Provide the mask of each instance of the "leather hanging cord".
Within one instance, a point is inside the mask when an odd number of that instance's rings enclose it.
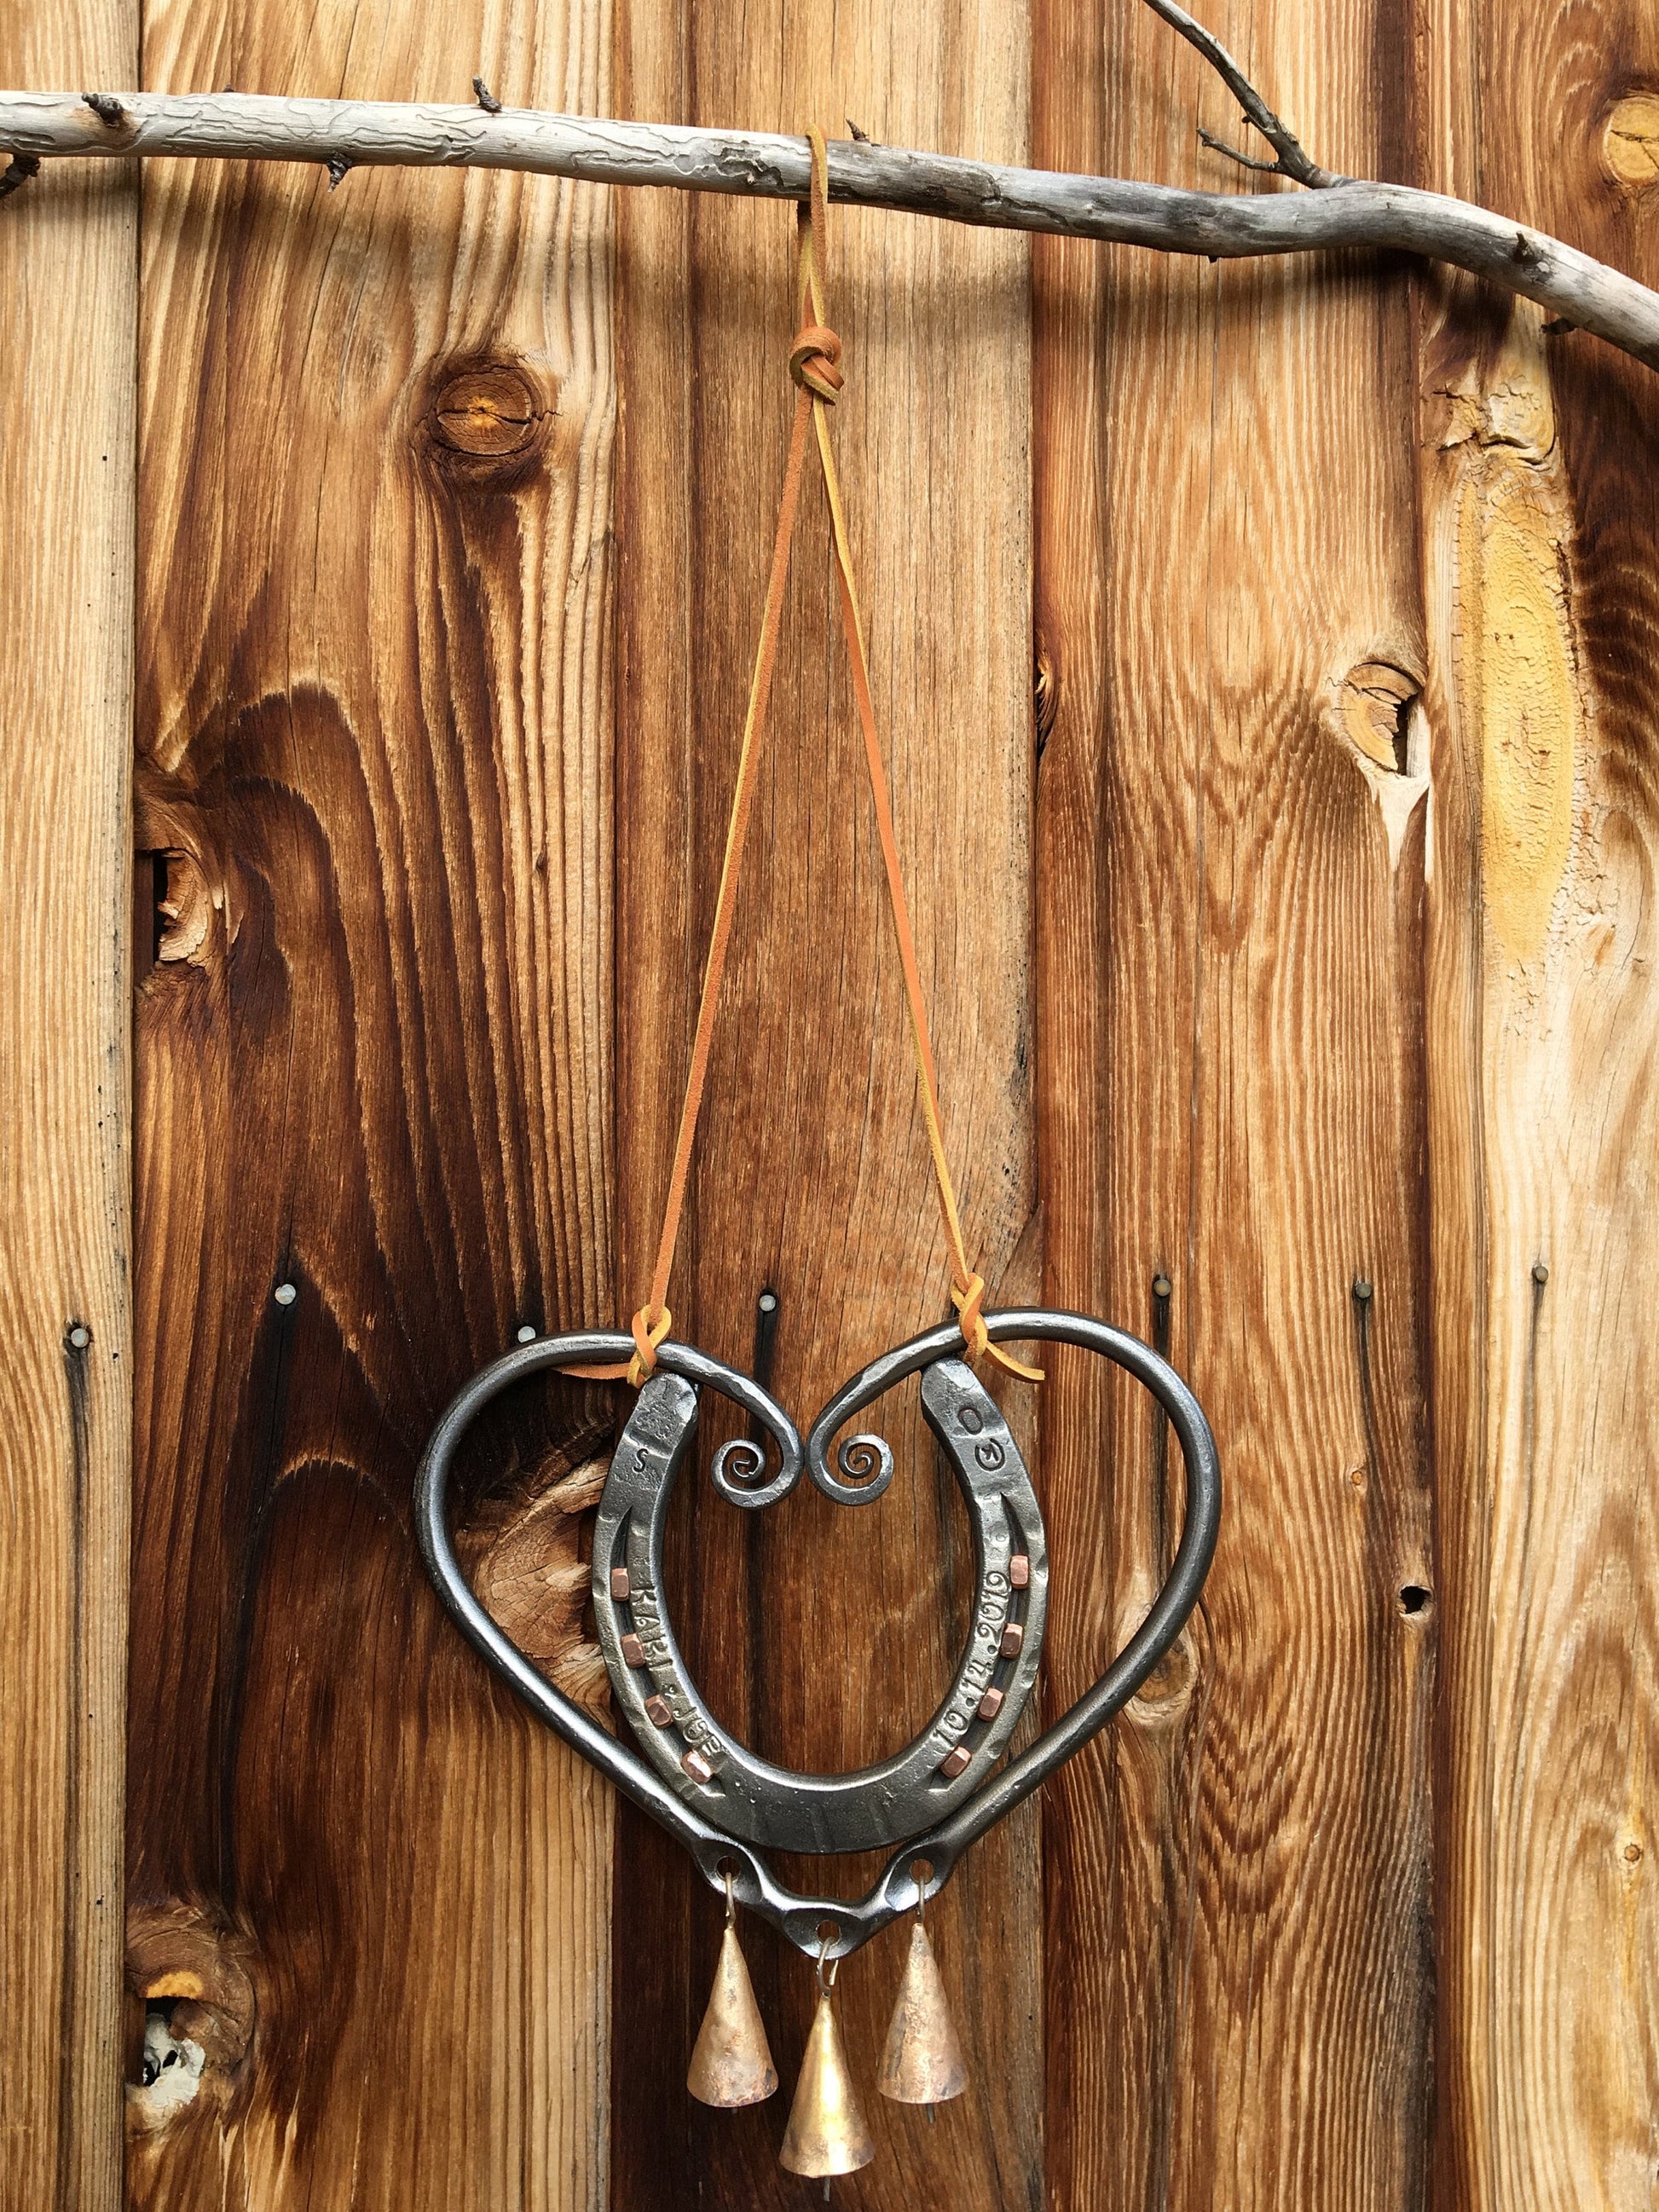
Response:
[[[828,411],[843,385],[841,340],[827,324],[819,261],[827,225],[827,156],[823,134],[815,128],[808,133],[811,149],[811,198],[798,212],[798,331],[788,359],[797,397],[763,612],[690,1066],[650,1293],[631,1322],[636,1352],[625,1365],[568,1370],[604,1379],[626,1378],[637,1387],[655,1366],[656,1349],[672,1328],[666,1300],[762,750],[809,427],[813,429],[831,518],[837,588],[905,987],[912,1042],[939,1197],[952,1260],[953,1291],[966,1349],[975,1358],[986,1353],[1010,1372],[1036,1382],[1042,1373],[990,1341],[982,1316],[986,1285],[969,1262],[943,1138],[935,1065],[912,928],[898,857],[888,783],[879,744],[844,514],[828,428]]]

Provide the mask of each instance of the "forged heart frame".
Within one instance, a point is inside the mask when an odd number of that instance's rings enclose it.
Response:
[[[757,1851],[687,1804],[644,1759],[551,1686],[477,1601],[464,1577],[447,1530],[447,1492],[450,1460],[471,1422],[501,1392],[544,1370],[625,1360],[634,1351],[632,1336],[619,1331],[587,1332],[537,1340],[501,1356],[467,1383],[443,1414],[421,1458],[416,1488],[416,1534],[424,1563],[447,1610],[482,1657],[544,1723],[686,1847],[712,1888],[761,1915],[808,1957],[843,1958],[945,1885],[963,1850],[1093,1737],[1137,1692],[1175,1642],[1200,1596],[1218,1535],[1222,1495],[1218,1455],[1208,1423],[1194,1394],[1166,1361],[1136,1338],[1093,1318],[1048,1309],[1012,1309],[984,1316],[992,1342],[1032,1340],[1072,1344],[1124,1368],[1151,1393],[1171,1423],[1187,1468],[1187,1503],[1181,1539],[1170,1571],[1142,1622],[1095,1685],[1027,1748],[934,1826],[900,1844],[873,1887],[860,1900],[802,1897],[779,1884]],[[872,1496],[891,1475],[890,1453],[870,1438],[854,1438],[838,1455],[842,1472],[876,1468],[861,1491],[830,1474],[827,1454],[835,1437],[856,1412],[913,1372],[962,1354],[962,1334],[952,1321],[884,1354],[836,1393],[813,1422],[805,1448],[787,1414],[750,1378],[691,1347],[667,1340],[658,1349],[657,1369],[723,1393],[763,1424],[780,1449],[778,1475],[750,1488],[732,1479],[734,1467],[754,1470],[757,1448],[738,1438],[717,1454],[713,1478],[723,1494],[744,1505],[769,1504],[793,1487],[805,1465],[830,1496]]]

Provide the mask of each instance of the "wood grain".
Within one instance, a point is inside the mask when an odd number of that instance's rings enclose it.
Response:
[[[1459,2207],[1634,2207],[1652,2202],[1659,2066],[1651,1996],[1659,1960],[1650,1790],[1656,1764],[1654,1301],[1659,1281],[1650,1182],[1656,1141],[1652,890],[1659,823],[1650,667],[1659,625],[1659,422],[1636,382],[1506,302],[1425,284],[1420,350],[1422,501],[1437,811],[1431,999],[1436,1431],[1441,1440],[1440,1539],[1448,1599],[1442,1797],[1439,2187]],[[1504,9],[1443,0],[1429,12],[1422,182],[1476,193],[1501,212],[1559,224],[1574,243],[1653,278],[1659,258],[1639,164],[1641,64],[1659,55],[1659,13],[1639,3],[1603,12],[1588,41],[1577,10],[1549,5],[1517,24]]]
[[[613,423],[607,200],[595,189],[514,179],[156,168],[146,173],[141,377],[139,836],[155,894],[137,1016],[139,1352],[129,1844],[132,1984],[206,2054],[198,2093],[167,2114],[134,2098],[129,2190],[135,2207],[566,2208],[604,2203],[611,1806],[604,1788],[489,1681],[440,1613],[416,1559],[408,1511],[415,1455],[450,1393],[518,1330],[608,1318],[611,1230],[610,456]],[[602,5],[471,6],[428,17],[400,4],[199,8],[160,0],[145,24],[148,83],[461,94],[476,68],[508,100],[598,110],[609,101],[608,22]],[[532,1540],[568,1566],[610,1411],[598,1392],[515,1401],[479,1443],[460,1511],[477,1571],[543,1656],[563,1583],[533,1588],[522,1556]]]
[[[0,209],[0,499],[8,524],[0,539],[0,714],[9,763],[0,841],[7,894],[0,912],[0,1607],[5,1624],[0,1681],[0,1987],[19,2042],[0,2094],[0,2204],[9,2212],[113,2212],[120,2188],[119,2049],[121,1821],[131,1388],[128,908],[134,467],[133,329],[137,285],[137,178],[64,171],[42,176]],[[137,9],[123,0],[80,0],[50,10],[0,6],[0,76],[27,82],[131,72],[137,55]]]
[[[1094,264],[1045,242],[1036,259],[1039,652],[1053,721],[1038,779],[1040,1127],[1049,1302],[1100,1310],[1167,1346],[1211,1413],[1229,1486],[1224,1533],[1199,1620],[1123,1720],[1049,1788],[1046,1807],[1048,2202],[1056,2206],[1390,2207],[1426,2201],[1432,1984],[1428,1747],[1436,1626],[1425,1370],[1420,986],[1425,848],[1415,695],[1425,674],[1409,457],[1413,399],[1399,276],[1379,265],[1212,270],[1111,251]],[[1091,1680],[1167,1565],[1180,1494],[1165,1437],[1130,1392],[1061,1362],[1042,1397],[1043,1462],[1056,1566],[1048,1697],[1063,1706]],[[1038,16],[1035,158],[1215,186],[1226,172],[1194,143],[1195,124],[1232,136],[1235,118],[1192,57],[1135,11],[1109,12],[1103,34],[1057,4]],[[1362,1],[1322,11],[1241,0],[1208,19],[1321,161],[1385,175],[1400,157],[1399,19]]]
[[[833,422],[871,633],[874,684],[941,1066],[947,1131],[976,1258],[994,1292],[1033,1217],[1029,953],[1030,660],[1025,249],[1018,242],[839,212],[832,217],[829,312],[847,347],[848,390]],[[949,1284],[828,567],[827,522],[816,489],[804,507],[752,841],[674,1291],[678,1329],[746,1366],[761,1288],[781,1297],[775,1388],[804,1417],[860,1364],[940,1313]],[[711,908],[787,435],[792,218],[781,210],[711,201],[688,207],[635,195],[621,216],[623,447],[619,474],[619,1023],[623,1302],[636,1303],[648,1274]],[[847,1769],[905,1741],[930,1718],[961,1633],[966,1538],[909,1393],[882,1409],[902,1471],[878,1506],[852,1513],[807,1492],[748,1522],[695,1485],[677,1502],[669,1540],[684,1642],[718,1714],[765,1755],[802,1768]],[[624,112],[798,131],[810,119],[999,159],[1024,155],[1028,58],[1021,10],[788,0],[759,27],[700,3],[684,20],[636,0],[627,18]],[[618,1816],[612,2202],[619,2207],[795,2204],[802,2189],[775,2161],[811,2011],[811,1970],[757,1926],[744,1938],[784,2087],[772,2104],[736,2115],[702,2112],[682,2086],[718,1942],[719,1906],[672,1848]],[[874,2075],[903,1959],[903,1929],[850,1961],[840,1980],[842,2024],[879,2155],[836,2199],[883,2208],[1041,2202],[1038,1918],[1034,1814],[1026,1814],[966,1867],[931,1920],[975,2084],[935,2125],[874,2095]],[[794,1876],[862,1888],[874,1868],[797,1862]]]

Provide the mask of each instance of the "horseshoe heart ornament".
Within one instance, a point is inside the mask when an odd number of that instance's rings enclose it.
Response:
[[[551,1685],[480,1604],[463,1574],[447,1529],[447,1484],[456,1449],[473,1420],[500,1393],[541,1371],[624,1359],[634,1339],[618,1331],[564,1334],[514,1349],[480,1372],[454,1399],[426,1446],[416,1483],[417,1530],[423,1559],[447,1610],[472,1645],[531,1710],[688,1849],[712,1887],[764,1917],[819,1963],[847,1955],[945,1886],[963,1850],[1092,1738],[1137,1691],[1175,1642],[1201,1592],[1220,1524],[1221,1483],[1214,1439],[1197,1400],[1170,1364],[1137,1339],[1089,1317],[1036,1308],[985,1315],[990,1341],[1044,1340],[1075,1344],[1125,1368],[1152,1393],[1172,1425],[1187,1466],[1187,1511],[1175,1563],[1144,1620],[1091,1690],[999,1773],[995,1769],[1038,1676],[1049,1568],[1036,1492],[1000,1412],[963,1361],[958,1326],[945,1324],[886,1353],[843,1387],[817,1416],[804,1444],[787,1416],[755,1381],[690,1346],[666,1340],[622,1431],[598,1510],[592,1594],[614,1697],[641,1747],[631,1750]],[[852,1506],[879,1496],[893,1475],[892,1452],[880,1437],[856,1435],[830,1456],[841,1429],[888,1389],[920,1370],[924,1414],[952,1468],[973,1528],[977,1592],[969,1642],[939,1710],[910,1746],[878,1765],[840,1777],[795,1773],[759,1759],[716,1723],[685,1665],[663,1596],[660,1540],[670,1496],[695,1434],[700,1391],[711,1388],[736,1403],[768,1432],[773,1452],[738,1438],[715,1454],[711,1477],[720,1495],[745,1510],[765,1510],[787,1495],[805,1469],[827,1495]],[[877,1885],[859,1902],[793,1893],[771,1875],[761,1850],[836,1853],[896,1846]]]

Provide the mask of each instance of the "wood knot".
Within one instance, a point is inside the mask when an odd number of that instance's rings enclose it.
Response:
[[[474,457],[496,459],[520,453],[536,441],[545,410],[528,374],[519,366],[496,362],[465,368],[447,377],[434,393],[428,419],[434,440],[450,452]]]
[[[592,1564],[582,1553],[583,1518],[597,1506],[608,1471],[608,1456],[577,1457],[568,1445],[551,1452],[504,1495],[495,1496],[463,1513],[456,1531],[457,1544],[481,1601],[533,1665],[573,1700],[602,1717],[608,1710],[609,1682],[601,1650],[586,1629]]]
[[[1340,685],[1340,708],[1344,732],[1358,752],[1387,774],[1405,775],[1411,772],[1410,747],[1412,711],[1420,694],[1420,683],[1412,673],[1386,660],[1375,659],[1359,663],[1348,671]]]
[[[1659,91],[1639,91],[1620,99],[1609,112],[1603,129],[1601,158],[1607,176],[1627,191],[1638,191],[1659,184]]]
[[[1047,642],[1039,636],[1034,659],[1033,677],[1036,752],[1040,760],[1052,735],[1059,708],[1059,677],[1054,660]]]
[[[237,1940],[190,1905],[176,1903],[135,1909],[129,1914],[125,1978],[130,2000],[142,2009],[142,2046],[129,2058],[125,2117],[129,2134],[157,2134],[202,2094],[222,2110],[228,2100],[233,2079],[246,2058],[255,2027],[254,1989]]]

